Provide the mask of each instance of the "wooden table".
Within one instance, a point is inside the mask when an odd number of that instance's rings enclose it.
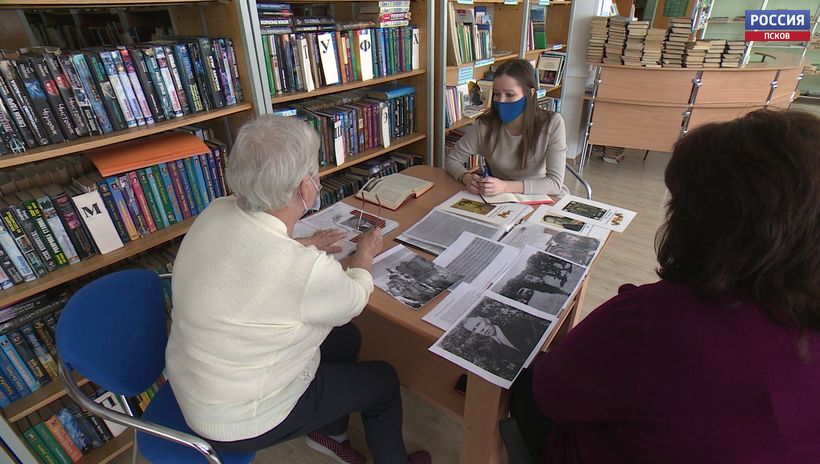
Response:
[[[463,433],[460,450],[460,464],[497,463],[501,461],[502,444],[498,428],[498,421],[508,415],[508,392],[427,350],[445,332],[420,319],[445,296],[441,295],[417,311],[408,308],[377,287],[362,314],[353,320],[363,334],[362,360],[382,360],[391,363],[397,371],[402,385],[463,419]],[[402,173],[434,182],[435,187],[417,199],[412,199],[396,211],[382,210],[383,217],[397,221],[400,226],[384,238],[384,250],[396,245],[395,237],[417,222],[433,208],[460,190],[461,185],[441,169],[428,166],[413,166]],[[545,347],[559,339],[573,326],[587,286],[586,278],[570,308],[559,315],[558,327],[547,340]],[[461,374],[468,374],[467,394],[462,394],[453,389]],[[361,201],[351,197],[346,202],[359,208]],[[375,214],[377,207],[367,204],[366,211]],[[431,259],[435,256],[414,249],[419,254]]]

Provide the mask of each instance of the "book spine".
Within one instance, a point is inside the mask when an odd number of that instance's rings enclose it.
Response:
[[[30,57],[28,60],[29,67],[33,70],[40,82],[42,89],[60,128],[66,139],[71,140],[76,139],[79,135],[75,129],[72,120],[71,115],[67,106],[63,101],[60,95],[58,87],[50,73],[43,57]]]
[[[140,237],[148,235],[149,232],[146,220],[143,216],[137,199],[132,187],[128,174],[119,175],[118,177],[119,186],[128,210],[131,216],[137,232]]]
[[[152,82],[151,76],[143,53],[138,49],[129,49],[128,52],[133,63],[140,87],[143,92],[151,114],[156,122],[161,122],[166,119],[166,115],[162,106],[160,99]]]
[[[119,213],[118,206],[111,190],[110,186],[106,180],[102,180],[97,183],[100,196],[107,213],[111,220],[119,237],[123,244],[130,241],[130,235],[123,220]]]
[[[16,123],[13,114],[7,108],[1,95],[0,98],[0,130],[0,145],[7,150],[2,154],[15,153],[23,153],[26,149],[26,144],[21,135],[16,127]],[[0,76],[0,83],[2,79]]]
[[[216,148],[213,152],[215,160],[215,165],[218,172],[218,176],[223,196],[226,196],[232,194],[227,184],[225,172],[225,163],[224,156],[226,147],[223,145]]]
[[[173,164],[175,165],[176,171],[182,187],[182,191],[188,205],[188,207],[192,216],[198,215],[199,211],[195,202],[191,186],[189,182],[184,163],[182,160],[176,160]]]
[[[137,230],[134,219],[128,207],[127,202],[119,183],[119,178],[116,176],[112,176],[104,180],[108,185],[116,207],[116,211],[119,215],[124,225],[130,240],[136,240],[141,237]]]
[[[43,58],[47,68],[55,83],[59,93],[70,114],[76,134],[82,136],[89,134],[89,128],[84,118],[83,113],[72,91],[71,84],[61,68],[56,56],[50,53],[44,53]]]
[[[126,102],[130,109],[135,119],[138,126],[142,126],[146,124],[145,116],[143,115],[139,101],[137,99],[135,91],[132,86],[124,63],[119,52],[115,50],[116,51],[109,51],[108,54],[111,58],[115,71],[118,76],[126,98]]]
[[[8,360],[17,372],[19,377],[23,381],[30,392],[33,392],[39,390],[40,384],[31,372],[24,361],[17,352],[8,336],[5,333],[0,336],[0,347]]]
[[[46,426],[44,422],[39,422],[33,425],[33,429],[47,447],[52,453],[58,464],[72,464],[72,460],[66,453]]]
[[[3,374],[20,398],[29,395],[31,391],[21,375],[6,355],[0,349],[0,370],[2,370]]]
[[[166,45],[163,49],[165,54],[167,65],[171,75],[175,91],[184,114],[188,114],[192,113],[190,102],[188,101],[180,76],[178,64],[173,53],[172,47]]]
[[[117,101],[118,106],[121,110],[127,126],[130,128],[138,126],[138,122],[127,97],[124,86],[111,55],[108,51],[100,51],[99,55],[111,86]]]
[[[196,157],[199,159],[200,167],[202,171],[206,186],[209,198],[209,202],[212,201],[218,197],[214,184],[214,180],[213,179],[209,168],[207,156],[203,154]]]
[[[204,210],[207,203],[203,203],[198,181],[194,169],[192,158],[186,158],[182,160],[184,165],[186,176],[188,179],[194,202],[199,213],[200,213]]]
[[[89,445],[94,449],[102,447],[104,443],[103,438],[98,434],[89,420],[84,415],[78,406],[74,404],[70,404],[65,407],[71,415],[81,431],[88,441]]]
[[[29,346],[19,329],[9,332],[7,335],[17,353],[40,386],[50,383],[51,378]]]
[[[82,261],[96,254],[96,250],[93,240],[83,226],[82,222],[77,211],[68,195],[64,191],[57,196],[51,198],[56,210],[60,217],[78,256]]]
[[[101,90],[97,85],[93,77],[85,55],[81,53],[75,53],[70,57],[80,77],[81,82],[85,91],[99,127],[102,133],[107,134],[112,132],[114,128],[106,111]]]
[[[207,78],[208,80],[207,73],[205,68],[206,64],[202,56],[202,53],[198,41],[188,42],[188,49],[194,72],[194,76],[203,106],[205,110],[210,110],[214,108],[214,103],[208,89]]]
[[[39,340],[31,323],[21,326],[20,330],[23,336],[30,346],[34,354],[37,358],[43,369],[47,374],[50,379],[54,380],[58,378],[57,365],[44,343]]]
[[[205,110],[196,84],[193,69],[186,44],[176,44],[172,47],[175,55],[182,86],[192,112],[199,112]]]
[[[59,445],[69,457],[75,463],[81,459],[83,455],[76,445],[73,442],[62,424],[56,416],[57,415],[51,415],[50,417],[44,420],[45,426],[52,435]]]
[[[93,415],[88,411],[84,409],[81,410],[83,414],[94,429],[95,432],[102,438],[105,443],[113,439],[113,435],[106,425],[104,421],[98,417]]]
[[[13,122],[27,148],[32,148],[39,146],[39,143],[29,125],[24,114],[15,99],[10,88],[1,75],[0,78],[0,96],[3,100],[4,106],[8,113],[9,117]],[[25,151],[25,146],[21,149],[18,149],[17,152]]]
[[[172,106],[175,117],[180,117],[185,114],[174,83],[173,77],[169,68],[168,61],[162,46],[156,46],[154,49],[155,56],[159,70],[171,101]]]
[[[55,415],[65,430],[71,441],[79,450],[84,455],[90,453],[92,449],[90,441],[82,431],[79,424],[71,413],[67,408],[63,407],[57,411]]]
[[[35,451],[41,462],[45,464],[58,464],[59,462],[54,456],[44,442],[35,431],[33,428],[29,428],[23,432],[23,435],[30,448]]]
[[[68,260],[65,254],[61,249],[55,237],[44,218],[36,200],[32,199],[23,202],[22,206],[26,209],[26,212],[36,227],[48,249],[49,253],[53,258],[57,266],[61,267],[69,264]]]
[[[38,205],[42,216],[44,218],[69,264],[74,264],[81,261],[58,214],[50,198],[45,196],[36,199]]]
[[[137,176],[144,193],[145,197],[147,203],[154,221],[155,225],[158,230],[163,229],[169,225],[166,217],[163,211],[160,210],[158,205],[160,201],[157,194],[155,193],[156,187],[152,186],[144,169],[139,169],[137,172]]]
[[[13,64],[10,60],[0,60],[0,72],[7,83],[13,98],[25,119],[28,126],[31,130],[37,144],[42,145],[46,145],[50,143],[49,139],[44,128],[39,120],[32,104],[28,96],[23,89],[23,84]]]
[[[90,135],[101,134],[102,132],[97,122],[89,101],[84,89],[81,79],[68,55],[59,55],[57,59],[63,72],[68,80],[83,118],[88,127]]]
[[[128,179],[130,183],[133,194],[136,200],[147,229],[149,233],[157,230],[151,211],[148,205],[146,197],[135,170],[128,173]]]
[[[214,197],[218,198],[225,195],[222,189],[219,181],[219,177],[217,169],[214,155],[214,151],[219,149],[213,146],[207,154],[201,155],[206,160],[210,176],[212,181],[214,193],[215,193]]]
[[[181,210],[177,197],[175,193],[172,180],[166,163],[162,163],[158,165],[159,174],[164,185],[168,200],[176,222],[180,222],[184,219]]]
[[[183,219],[190,218],[192,214],[185,195],[185,193],[177,167],[175,162],[168,162],[166,165],[173,187],[171,190],[175,193]]]
[[[43,344],[48,352],[54,360],[58,359],[58,356],[55,342],[47,324],[41,319],[35,319],[31,324],[38,338]],[[52,315],[47,315],[46,318],[54,316]]]
[[[108,75],[102,58],[98,54],[92,53],[85,53],[85,59],[95,86],[99,88],[100,97],[106,114],[111,125],[112,130],[118,131],[129,127],[128,123],[119,104],[117,94]]]
[[[202,211],[210,203],[210,199],[201,163],[198,156],[191,157],[193,169],[195,175],[199,186],[200,195],[203,203]]]
[[[221,86],[216,63],[214,56],[212,52],[212,48],[210,40],[206,38],[200,38],[199,43],[203,58],[208,79],[208,83],[213,100],[216,108],[221,108],[225,106],[225,101]]]
[[[52,143],[59,143],[65,140],[46,97],[46,94],[28,60],[20,59],[15,62],[19,76],[26,91],[34,111],[37,115],[45,130],[47,136]]]
[[[173,105],[158,64],[154,53],[154,49],[150,47],[140,50],[143,59],[143,63],[149,75],[165,119],[170,119],[175,117]]]
[[[48,271],[45,264],[40,256],[37,252],[34,246],[17,220],[10,207],[2,211],[3,220],[8,231],[11,235],[16,243],[17,247],[24,256],[34,273],[39,277],[46,275]]]
[[[158,172],[159,166],[146,168],[146,173],[151,184],[152,191],[159,200],[158,204],[162,209],[168,225],[174,225],[177,221],[172,206],[168,197],[168,193],[163,183],[161,174]]]
[[[5,237],[0,239],[0,267],[6,274],[13,284],[23,283],[25,280],[23,275],[17,268],[15,262],[18,257],[22,258],[22,256],[16,248],[11,237],[5,229],[1,222],[0,225],[0,233]],[[9,245],[13,246],[15,255],[14,257],[5,250]]]
[[[223,78],[223,89],[227,89],[226,100],[228,104],[237,104],[237,99],[236,90],[234,85],[233,74],[228,57],[228,55],[224,39],[220,38],[212,41],[215,45],[214,50],[218,51],[219,62],[221,66],[220,76]]]
[[[235,95],[234,103],[240,102],[244,100],[244,96],[241,87],[241,81],[239,75],[239,67],[236,61],[236,56],[233,44],[232,39],[228,38],[223,38],[224,45],[227,55],[229,67],[233,81],[234,97]]]
[[[6,370],[2,367],[2,363],[0,363],[0,392],[7,398],[9,402],[13,402],[21,397],[18,391],[9,379],[6,374]]]
[[[144,118],[146,124],[155,124],[155,119],[147,100],[129,52],[127,49],[119,49],[119,56],[123,63],[123,66],[134,93],[141,112]]]
[[[7,274],[4,269],[0,268],[0,289],[6,289],[11,288],[14,284],[10,277]]]
[[[57,269],[57,264],[49,251],[44,238],[40,233],[37,227],[29,217],[25,208],[19,205],[9,205],[12,212],[25,234],[34,245],[36,252],[42,259],[44,265],[48,272],[50,272]]]

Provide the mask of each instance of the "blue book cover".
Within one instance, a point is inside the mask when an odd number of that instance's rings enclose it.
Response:
[[[13,382],[15,388],[18,388],[18,392],[23,396],[25,390],[26,394],[37,390],[41,387],[16,351],[7,335],[3,334],[0,337],[0,347],[5,355],[4,357],[16,373],[18,379],[22,381],[27,389],[21,391],[17,384]]]
[[[11,404],[11,402],[8,397],[7,397],[3,391],[0,391],[0,407],[5,407]]]
[[[105,179],[112,196],[116,209],[116,214],[118,214],[125,228],[125,230],[131,240],[135,240],[140,237],[135,224],[135,221],[130,212],[127,205],[127,200],[121,189],[117,176],[112,176]]]
[[[198,180],[194,170],[194,167],[192,158],[185,158],[183,162],[185,170],[191,189],[193,198],[197,208],[200,213],[204,210],[207,203],[203,203]]]
[[[176,160],[175,163],[183,188],[186,199],[192,216],[197,215],[199,211],[196,203],[194,199],[193,193],[191,187],[183,160]]]
[[[155,199],[156,206],[159,211],[161,217],[160,219],[163,225],[165,229],[171,225],[168,219],[168,212],[164,208],[159,191],[159,187],[156,182],[153,171],[153,167],[146,167],[145,169],[146,177],[150,186],[153,195]],[[158,218],[154,218],[156,222]]]
[[[207,159],[207,163],[211,177],[214,187],[215,195],[217,198],[225,195],[221,188],[218,171],[216,167],[216,163],[214,155],[212,151],[208,151],[207,155],[203,155]]]
[[[206,207],[210,203],[210,199],[208,194],[207,185],[205,181],[204,176],[199,158],[196,156],[191,157],[193,165],[193,170],[197,180],[199,186],[200,194],[204,207]]]
[[[216,192],[214,188],[214,184],[209,168],[206,155],[198,155],[195,157],[199,159],[199,165],[203,175],[205,182],[209,199],[210,202],[217,197]]]
[[[54,379],[58,378],[56,364],[47,347],[37,336],[31,322],[22,326],[20,330],[28,343],[31,347],[32,351],[48,374],[50,378]]]
[[[158,167],[172,207],[174,216],[177,222],[180,222],[184,219],[180,207],[176,194],[173,188],[173,183],[166,163],[160,163]]]
[[[103,133],[108,134],[114,130],[103,104],[102,97],[98,92],[93,82],[91,72],[83,53],[76,53],[71,55],[71,59],[80,77],[87,96],[100,127]]]
[[[9,401],[13,402],[20,398],[18,391],[13,385],[6,375],[5,370],[0,367],[0,390]]]
[[[63,426],[72,441],[83,454],[88,454],[92,448],[89,439],[85,435],[77,422],[67,408],[63,407],[55,414],[58,420]]]

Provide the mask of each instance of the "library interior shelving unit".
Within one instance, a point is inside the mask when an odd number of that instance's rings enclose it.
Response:
[[[537,62],[539,55],[546,50],[566,50],[572,11],[572,0],[554,0],[547,2],[524,0],[443,0],[438,3],[436,39],[439,45],[436,49],[436,106],[439,110],[437,119],[435,140],[437,157],[436,161],[437,165],[443,166],[446,149],[446,137],[450,131],[471,125],[479,115],[463,117],[446,127],[447,104],[445,96],[447,87],[466,83],[470,79],[482,80],[486,72],[511,59],[522,58]],[[477,6],[484,6],[492,18],[492,35],[493,49],[502,52],[488,59],[455,65],[447,45],[451,24],[450,15],[454,8],[473,8]],[[546,49],[528,49],[528,39],[531,8],[545,8]],[[547,96],[560,99],[561,85],[539,92],[539,97]],[[561,44],[562,48],[551,48],[557,44]]]
[[[118,22],[126,32],[131,28],[156,30],[159,35],[172,34],[230,38],[233,42],[240,80],[245,100],[219,109],[195,113],[153,124],[96,136],[82,137],[73,141],[39,147],[20,154],[0,157],[0,170],[33,162],[67,155],[160,133],[191,124],[206,125],[231,147],[232,138],[239,126],[254,115],[254,92],[252,69],[246,49],[246,29],[241,17],[243,0],[75,0],[69,3],[55,0],[9,1],[0,4],[0,48],[13,50],[22,47],[54,44],[54,36],[43,37],[44,26],[64,24],[85,27],[89,21]],[[61,268],[33,281],[16,285],[0,292],[0,307],[30,297],[132,257],[184,235],[193,221],[193,217],[133,241],[113,252],[94,256],[80,263]],[[15,423],[64,396],[65,392],[59,380],[53,380],[35,392],[6,406],[0,418],[0,437],[10,452],[25,464],[39,462],[25,444]],[[82,457],[79,463],[95,464],[108,462],[131,448],[134,442],[134,430],[129,430]],[[87,381],[77,378],[82,385]],[[140,40],[152,40],[150,36]]]

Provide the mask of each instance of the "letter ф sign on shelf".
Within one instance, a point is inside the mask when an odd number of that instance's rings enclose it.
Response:
[[[745,41],[784,41],[801,42],[810,40],[811,15],[809,10],[746,10],[745,19]]]

